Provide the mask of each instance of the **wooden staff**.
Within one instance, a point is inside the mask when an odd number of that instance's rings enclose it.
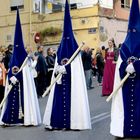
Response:
[[[58,80],[61,76],[62,74],[63,73],[59,73],[56,78],[52,81],[51,85],[49,86],[42,96],[43,97],[45,97],[49,92],[53,86]],[[83,41],[82,44],[81,43],[80,47],[77,48],[77,49],[71,57],[66,64],[67,65],[71,63],[77,55],[81,49],[85,44]]]
[[[18,73],[21,72],[27,61],[29,57],[30,56],[27,56],[21,66],[18,72]]]
[[[1,109],[9,94],[13,86],[11,83],[9,86],[8,84],[8,90],[5,92],[7,92],[4,97],[0,105],[0,109]],[[18,72],[17,73],[21,72],[26,63],[28,59],[28,56],[27,56],[21,66]]]
[[[130,75],[130,73],[127,73],[126,75],[122,80],[119,85],[110,95],[106,100],[108,103],[110,101],[112,97],[116,95],[118,91],[123,85],[126,80],[127,80]]]

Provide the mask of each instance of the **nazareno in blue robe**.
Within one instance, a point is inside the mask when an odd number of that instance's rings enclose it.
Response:
[[[43,122],[46,126],[46,128],[63,129],[91,129],[91,124],[90,120],[89,109],[85,79],[84,74],[83,67],[80,54],[78,54],[74,59],[72,63],[66,66],[65,65],[66,70],[66,74],[62,74],[62,80],[61,78],[62,84],[55,83],[50,92],[43,121]],[[56,63],[54,68],[54,72],[57,66],[58,65],[62,65],[66,63],[71,57],[78,47],[78,45],[74,37],[72,29],[71,19],[69,9],[68,1],[66,0],[65,8],[64,25],[64,29],[62,39],[59,47],[57,53],[56,59]],[[55,72],[52,74],[55,75]]]
[[[56,84],[54,92],[54,97],[52,110],[51,121],[51,126],[54,128],[65,128],[70,129],[70,116],[71,98],[71,94],[70,96],[71,90],[71,65],[67,65],[66,68],[67,74],[63,74],[62,79],[62,84]],[[69,10],[68,2],[66,1],[65,9],[64,26],[64,30],[62,39],[59,47],[57,53],[57,61],[59,65],[63,65],[63,63],[67,63],[64,61],[67,61],[72,55],[75,52],[78,47],[78,46],[73,35],[71,21]]]
[[[39,125],[41,122],[40,112],[37,97],[35,86],[32,73],[31,72],[31,67],[30,69],[31,64],[28,57],[24,47],[24,45],[22,37],[22,31],[20,21],[19,12],[17,8],[17,17],[15,31],[14,47],[13,56],[10,63],[10,67],[5,88],[5,95],[9,94],[7,97],[4,104],[1,112],[0,121],[0,125],[18,125],[20,124],[28,126],[29,125]],[[14,76],[18,79],[17,80],[16,84],[13,84],[13,86],[10,92],[9,93],[7,93],[9,86],[9,84],[12,84],[10,79],[13,75]],[[27,60],[21,72],[18,72],[25,60]]]
[[[123,79],[127,73],[126,72],[126,68],[130,62],[132,62],[135,70],[135,73],[130,75],[128,79],[126,80],[121,89],[117,94],[123,94],[121,95],[117,95],[114,98],[112,103],[111,132],[114,135],[120,137],[128,137],[126,138],[133,137],[139,137],[140,139],[140,16],[139,5],[138,0],[133,0],[132,3],[130,15],[128,28],[128,32],[125,40],[120,50],[120,56],[119,63],[118,61],[119,66],[116,70],[116,74],[118,70],[119,72],[120,79]],[[122,102],[121,100],[120,96],[122,96]],[[121,107],[122,105],[123,113],[121,109]],[[115,127],[115,120],[116,122],[116,129]],[[116,118],[115,115],[120,117]],[[120,106],[119,104],[120,101]],[[120,115],[117,114],[122,114]]]

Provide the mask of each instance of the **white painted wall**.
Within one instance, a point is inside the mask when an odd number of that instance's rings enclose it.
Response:
[[[115,42],[117,46],[121,43],[123,43],[125,39],[127,34],[128,22],[126,21],[117,20],[104,18],[101,18],[100,21],[100,25],[98,26],[103,26],[104,28],[104,34],[108,35],[107,36],[107,40],[103,42],[104,41],[100,41],[100,46],[103,46],[104,45],[107,49],[108,45],[108,41],[110,38],[114,38]]]
[[[78,8],[84,8],[94,6],[92,5],[97,4],[98,0],[70,0],[70,4],[75,3],[77,3]]]
[[[113,0],[99,0],[100,6],[104,8],[106,8],[113,9]]]

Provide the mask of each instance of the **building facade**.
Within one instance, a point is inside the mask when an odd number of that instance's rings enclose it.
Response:
[[[107,41],[108,39],[113,37],[117,46],[124,41],[127,31],[128,19],[130,10],[131,0],[114,0],[113,7],[113,9],[109,9],[101,7],[100,6],[99,14],[100,18],[99,25],[99,36],[100,46],[107,46]]]
[[[13,44],[14,36],[14,32],[16,16],[16,7],[18,6],[20,10],[20,14],[23,33],[24,42],[25,46],[30,46],[34,47],[38,44],[42,44],[46,46],[57,46],[60,42],[63,30],[63,24],[64,6],[65,0],[6,0],[1,2],[0,9],[0,34],[1,38],[0,41],[0,45],[5,46],[9,44]],[[76,39],[79,45],[84,40],[88,46],[92,48],[96,48],[103,45],[107,46],[107,39],[114,37],[117,44],[121,43],[125,37],[127,30],[127,23],[129,12],[130,0],[90,0],[70,0],[71,12],[72,21],[74,34]],[[42,36],[39,36],[39,40],[35,43],[37,33]]]

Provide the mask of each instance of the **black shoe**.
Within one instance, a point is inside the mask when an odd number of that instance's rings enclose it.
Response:
[[[123,140],[125,138],[115,137],[115,140]]]

